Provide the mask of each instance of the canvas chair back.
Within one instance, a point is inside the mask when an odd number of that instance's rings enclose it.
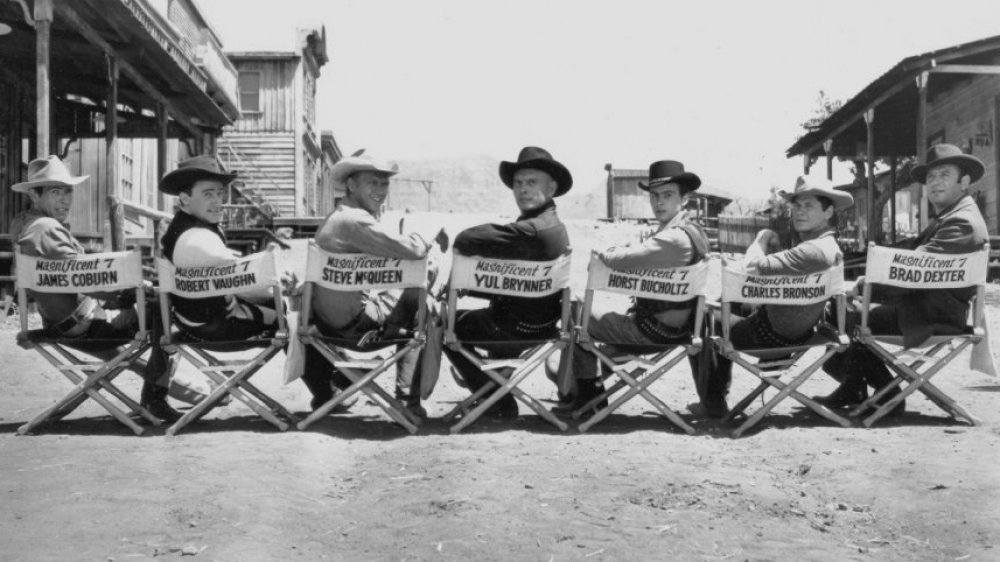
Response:
[[[410,260],[356,253],[331,253],[320,248],[314,241],[308,247],[306,271],[298,338],[305,345],[313,345],[321,355],[353,383],[298,424],[298,429],[304,429],[359,392],[363,392],[384,410],[388,416],[413,434],[421,421],[410,413],[403,404],[390,395],[377,384],[376,378],[396,365],[405,353],[419,349],[425,345],[424,329],[427,315],[427,291],[428,259]],[[387,337],[362,348],[366,352],[396,344],[398,350],[387,357],[368,360],[352,358],[345,350],[358,349],[359,341],[341,338],[325,337],[313,326],[312,301],[317,287],[335,291],[385,291],[397,289],[419,289],[419,302],[415,331],[403,337]]]
[[[96,401],[117,419],[139,436],[145,430],[132,419],[132,414],[138,414],[156,424],[161,422],[112,383],[113,379],[150,347],[146,328],[145,292],[139,251],[131,251],[82,255],[67,259],[50,259],[28,256],[16,251],[15,266],[21,331],[18,337],[27,347],[33,348],[76,385],[74,390],[30,421],[19,428],[19,433],[26,433],[46,422],[61,419],[73,411],[89,398]],[[48,331],[28,330],[28,310],[29,293],[68,293],[77,294],[117,292],[134,290],[138,317],[138,330],[130,340],[87,341],[91,343],[104,343],[115,347],[123,345],[110,361],[90,362],[73,353],[74,344],[79,345],[80,339],[53,337]],[[100,394],[101,389],[115,397],[131,411],[127,413]]]

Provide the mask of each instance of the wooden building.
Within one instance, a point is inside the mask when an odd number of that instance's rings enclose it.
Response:
[[[1000,174],[998,168],[1000,155],[1000,35],[906,58],[875,80],[787,150],[788,156],[803,156],[806,170],[819,158],[833,159],[850,160],[860,158],[871,163],[883,158],[895,169],[894,163],[905,156],[922,162],[930,145],[942,142],[954,144],[983,161],[986,167],[985,176],[973,185],[971,192],[985,218],[991,234],[997,235],[1000,215]],[[864,212],[859,218],[860,231],[865,234],[872,219],[878,179],[875,170],[868,166],[867,189],[854,195]],[[918,229],[927,225],[933,210],[921,196],[916,213],[919,219]],[[889,203],[889,225],[899,223],[894,204]],[[894,191],[904,186],[895,185],[895,173],[882,180]],[[907,187],[918,194],[920,185]],[[878,243],[892,241],[890,234]]]
[[[240,173],[237,187],[242,188],[243,194],[263,206],[275,217],[322,216],[332,211],[334,198],[325,191],[324,171],[342,156],[330,132],[326,132],[328,143],[321,135],[316,123],[316,84],[322,67],[328,62],[325,28],[298,30],[296,51],[230,52],[228,56],[238,73],[240,109],[239,117],[231,127],[227,127],[219,143],[219,156],[227,167]]]
[[[7,238],[12,218],[28,205],[27,198],[10,190],[11,185],[23,179],[28,160],[54,153],[66,159],[74,173],[92,175],[85,187],[76,190],[71,228],[94,249],[122,249],[126,245],[125,215],[113,211],[123,202],[163,209],[169,204],[156,194],[156,179],[175,167],[179,156],[214,152],[216,136],[237,117],[236,72],[224,56],[217,36],[192,0],[0,0],[0,230]],[[152,226],[137,221],[138,229],[149,233]]]

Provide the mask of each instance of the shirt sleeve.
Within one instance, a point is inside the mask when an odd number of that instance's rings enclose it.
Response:
[[[42,219],[35,222],[25,230],[18,242],[21,252],[27,255],[32,255],[50,259],[64,259],[75,258],[80,254],[79,247],[69,231],[55,219]]]
[[[367,214],[354,221],[344,234],[344,238],[361,252],[379,256],[403,259],[421,259],[426,256],[433,240],[429,241],[425,240],[426,233],[411,233],[407,235],[398,234],[387,228],[373,217]],[[316,239],[320,248],[329,251],[336,251],[336,233],[325,231],[319,234]]]
[[[527,220],[505,224],[484,224],[468,228],[460,233],[456,238],[454,244],[455,251],[463,255],[472,255],[500,259],[525,259],[526,253],[525,244],[537,244],[537,233]]]
[[[191,228],[181,234],[175,245],[174,258],[175,265],[182,267],[190,267],[215,264],[216,263],[235,259],[235,255],[214,232],[202,228]]]
[[[828,268],[835,264],[831,262],[822,248],[815,244],[808,242],[803,242],[790,249],[768,255],[756,262],[756,267],[759,274],[766,275],[790,275],[814,273]]]
[[[612,247],[598,253],[599,258],[612,269],[660,268],[681,267],[689,264],[693,254],[693,249],[689,236],[679,228],[667,228],[642,242],[629,244],[625,246]]]
[[[946,220],[928,241],[917,247],[916,251],[935,253],[964,253],[974,238],[974,231],[972,226],[968,221]]]

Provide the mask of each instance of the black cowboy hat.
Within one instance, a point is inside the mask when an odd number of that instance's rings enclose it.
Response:
[[[959,147],[951,144],[938,144],[931,147],[928,151],[925,164],[915,166],[911,172],[911,177],[921,184],[926,183],[926,174],[930,167],[946,164],[954,164],[970,176],[970,184],[977,181],[984,175],[984,163],[975,156],[964,154]]]
[[[212,179],[219,180],[226,186],[237,177],[237,173],[229,173],[222,167],[214,156],[208,155],[201,155],[184,160],[178,164],[178,168],[168,173],[162,178],[158,187],[159,191],[176,196],[181,191],[187,188],[195,182],[202,179]]]
[[[516,162],[502,161],[499,166],[499,174],[502,181],[508,188],[512,188],[514,175],[520,169],[535,169],[545,172],[556,181],[557,187],[554,197],[559,197],[571,189],[573,182],[572,176],[566,167],[552,158],[549,152],[541,148],[528,146],[521,149]]]
[[[697,190],[701,185],[701,180],[696,174],[685,171],[684,166],[681,162],[669,160],[660,160],[652,163],[649,168],[649,181],[647,185],[642,182],[638,182],[639,187],[644,190],[648,191],[652,188],[668,183],[677,183],[685,186],[690,190]]]

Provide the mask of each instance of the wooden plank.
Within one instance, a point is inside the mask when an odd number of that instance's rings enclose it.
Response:
[[[944,64],[931,67],[928,71],[934,73],[949,73],[972,74],[1000,74],[1000,65],[973,65],[951,64]]]

